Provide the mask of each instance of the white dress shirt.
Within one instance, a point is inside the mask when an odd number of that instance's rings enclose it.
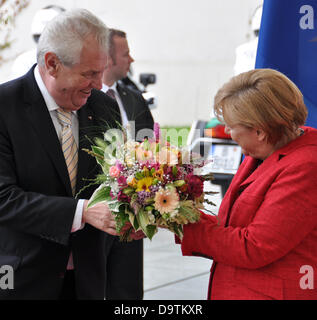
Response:
[[[61,137],[62,129],[58,119],[56,111],[59,107],[49,93],[41,77],[37,66],[35,66],[34,73],[35,79],[44,99],[45,102],[51,117],[58,136],[61,143]],[[78,202],[74,218],[71,232],[75,232],[83,228],[82,219],[84,200],[80,199]],[[76,112],[72,112],[72,130],[75,141],[78,147],[79,136],[78,119]]]

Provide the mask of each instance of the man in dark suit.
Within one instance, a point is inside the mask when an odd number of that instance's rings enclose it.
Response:
[[[114,99],[118,104],[120,111],[123,126],[132,132],[132,136],[137,140],[141,140],[147,136],[152,136],[153,131],[153,118],[146,102],[140,93],[126,87],[120,80],[126,77],[130,68],[131,63],[134,61],[130,54],[129,48],[125,32],[114,29],[110,29],[109,44],[109,60],[103,75],[103,91]],[[118,237],[107,235],[109,239],[106,244],[106,262],[107,266],[106,285],[106,299],[125,299],[134,300],[143,298],[143,240],[137,240],[127,243],[123,243],[119,241]]]
[[[0,290],[0,299],[104,299],[105,269],[104,253],[105,249],[105,232],[115,235],[115,222],[107,205],[102,203],[87,210],[87,201],[95,188],[87,188],[79,195],[79,199],[73,197],[88,183],[83,178],[94,178],[98,170],[94,158],[84,152],[82,148],[89,148],[89,141],[85,136],[95,136],[95,128],[102,128],[105,120],[110,127],[114,127],[118,120],[116,116],[119,112],[115,103],[100,91],[102,84],[102,74],[107,62],[107,47],[108,29],[102,22],[87,10],[79,9],[62,13],[47,25],[41,36],[38,46],[37,64],[24,76],[0,86],[0,266],[9,265],[14,269],[14,289]],[[59,115],[65,116],[62,121]]]

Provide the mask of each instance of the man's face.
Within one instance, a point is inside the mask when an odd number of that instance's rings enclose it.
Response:
[[[115,35],[113,39],[114,47],[114,57],[109,59],[112,61],[109,61],[110,65],[109,66],[111,69],[112,77],[116,80],[114,81],[120,80],[126,77],[129,71],[131,63],[135,61],[133,59],[130,55],[129,47],[128,44],[127,39],[122,37],[116,36]]]
[[[102,50],[94,39],[88,38],[81,52],[79,63],[76,64],[70,67],[64,65],[58,61],[56,70],[50,75],[53,75],[53,81],[51,81],[50,89],[50,93],[58,105],[69,111],[74,111],[79,110],[82,106],[86,104],[87,100],[91,94],[91,90],[94,88],[100,90],[102,87],[102,77],[107,61],[107,54]]]

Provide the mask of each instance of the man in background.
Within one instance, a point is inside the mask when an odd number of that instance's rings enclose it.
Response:
[[[103,75],[103,86],[102,90],[116,101],[120,109],[123,127],[127,127],[128,123],[132,124],[135,128],[135,136],[141,138],[145,136],[149,136],[149,131],[144,129],[153,130],[153,118],[146,102],[140,93],[130,89],[126,86],[120,80],[126,77],[129,71],[131,63],[134,61],[130,54],[129,48],[125,32],[114,29],[110,29],[109,42],[109,57],[107,65]],[[127,243],[121,243],[118,238],[107,234],[106,249],[106,262],[107,266],[106,273],[106,299],[110,300],[115,299],[121,299],[138,300],[143,298],[143,240],[137,240]]]

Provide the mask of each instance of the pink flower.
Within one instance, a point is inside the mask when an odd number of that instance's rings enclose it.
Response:
[[[127,186],[127,181],[126,177],[122,176],[120,176],[117,181],[119,182],[117,183],[121,186]]]
[[[116,167],[118,166],[113,166],[112,167],[111,166],[109,170],[109,174],[112,178],[116,178],[119,177],[120,173],[120,170]]]
[[[159,140],[161,135],[160,126],[159,124],[155,122],[154,125],[154,129],[153,127],[154,131],[154,136],[157,143]]]
[[[124,170],[124,166],[117,160],[116,162],[116,166],[120,171]]]
[[[129,203],[131,200],[131,198],[125,194],[124,195],[123,191],[119,191],[117,200],[120,201]]]

